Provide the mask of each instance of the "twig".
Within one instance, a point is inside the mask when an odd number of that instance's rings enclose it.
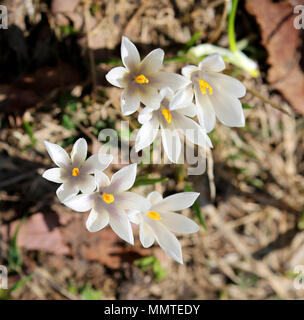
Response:
[[[143,0],[141,5],[131,19],[126,26],[124,30],[124,34],[128,35],[133,26],[138,20],[138,18],[142,15],[149,4],[150,4],[151,0]]]
[[[207,172],[209,183],[210,193],[210,197],[212,201],[214,201],[216,196],[216,189],[214,180],[213,163],[213,159],[212,154],[210,148],[206,148],[207,164]]]
[[[282,107],[271,100],[265,97],[258,92],[251,88],[247,86],[246,85],[246,90],[266,103],[270,105],[274,108],[282,112],[287,115],[292,117],[292,114],[287,111],[284,109]]]
[[[91,49],[91,33],[89,29],[90,9],[91,0],[88,0],[84,2],[84,18],[86,35],[87,39],[87,43],[89,59],[91,74],[93,90],[92,95],[92,99],[95,104],[96,99],[97,85],[96,76],[95,61],[93,52]]]
[[[217,40],[220,36],[224,28],[228,13],[229,6],[230,4],[230,0],[225,0],[224,5],[225,3],[224,7],[220,22],[218,27],[214,33],[209,41],[211,43],[213,43],[217,41]]]
[[[39,278],[44,280],[47,284],[64,297],[70,300],[80,300],[81,298],[72,294],[68,291],[60,286],[59,284],[54,281],[48,271],[45,270],[40,268],[36,268],[35,273]]]

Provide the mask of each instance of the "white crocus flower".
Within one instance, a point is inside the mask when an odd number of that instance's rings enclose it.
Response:
[[[197,232],[199,230],[199,226],[192,220],[180,214],[174,212],[190,207],[198,197],[200,193],[188,192],[179,193],[167,197],[163,199],[162,195],[157,192],[151,192],[147,198],[150,202],[150,206],[147,210],[139,212],[133,211],[129,212],[129,217],[130,221],[136,224],[139,224],[139,236],[143,247],[147,248],[152,246],[155,240],[156,240],[162,249],[174,259],[181,264],[183,263],[182,254],[182,249],[180,244],[176,237],[172,232],[183,234],[188,234]]]
[[[179,134],[183,134],[192,143],[204,147],[207,145],[211,147],[212,145],[210,140],[205,131],[193,120],[189,118],[196,116],[196,106],[192,103],[193,97],[193,91],[188,87],[187,89],[181,90],[174,94],[170,88],[164,88],[160,91],[161,101],[159,108],[148,106],[143,109],[139,115],[138,120],[142,125],[136,137],[135,148],[137,152],[150,145],[156,138],[159,128],[160,127],[162,138],[162,143],[165,151],[170,161],[175,163],[178,161],[181,151],[181,142]]]
[[[45,145],[50,156],[53,161],[58,167],[46,170],[43,174],[43,177],[48,180],[57,183],[61,183],[61,186],[57,189],[56,193],[60,201],[62,202],[72,196],[75,196],[80,191],[84,193],[92,193],[96,188],[96,182],[94,178],[91,174],[93,174],[95,170],[102,170],[106,169],[113,159],[113,155],[103,154],[93,155],[86,160],[87,154],[87,143],[85,139],[81,138],[75,142],[70,157],[68,154],[63,148],[56,144],[45,141]]]
[[[245,125],[245,120],[242,105],[238,98],[243,97],[246,93],[246,89],[243,84],[236,79],[227,75],[219,73],[225,69],[225,63],[221,56],[217,54],[214,54],[207,57],[200,62],[198,67],[191,65],[187,66],[182,69],[182,74],[191,80],[194,87],[195,97],[195,101],[198,108],[197,114],[200,124],[209,132],[214,128],[216,115],[224,125],[234,127],[241,127]]]
[[[87,220],[86,225],[88,231],[93,232],[99,231],[109,224],[115,233],[124,240],[131,244],[134,243],[133,235],[131,225],[127,215],[126,210],[144,210],[149,207],[149,202],[143,197],[133,192],[126,192],[133,186],[136,176],[137,164],[132,164],[121,169],[113,175],[111,181],[109,179],[107,175],[100,171],[95,171],[95,176],[98,187],[97,191],[91,194],[84,194],[76,196],[67,200],[64,204],[76,211],[81,212],[91,211]]]
[[[118,67],[114,68],[107,73],[106,78],[111,84],[124,90],[121,96],[121,103],[122,113],[125,115],[129,115],[138,110],[141,101],[145,105],[150,105],[159,106],[160,100],[158,90],[166,86],[174,90],[177,90],[184,87],[190,83],[188,79],[178,74],[160,71],[163,63],[164,55],[164,51],[159,48],[152,51],[141,61],[140,56],[136,47],[128,38],[122,36],[121,53],[122,61],[125,67]]]

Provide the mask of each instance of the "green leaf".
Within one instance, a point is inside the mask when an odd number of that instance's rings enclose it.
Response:
[[[253,109],[253,107],[245,103],[242,104],[243,109]]]
[[[76,126],[72,120],[71,119],[69,115],[65,114],[64,114],[62,118],[62,125],[65,129],[69,130],[73,130],[77,127]]]
[[[92,286],[91,284],[86,284],[82,289],[80,293],[81,297],[86,300],[100,300],[103,296],[104,294],[99,290],[95,290]]]
[[[158,259],[155,258],[155,260],[152,266],[152,270],[154,274],[154,278],[156,281],[160,281],[165,278],[167,274],[166,275],[166,270],[162,267]]]
[[[134,184],[133,187],[136,187],[144,185],[151,185],[155,184],[159,182],[167,181],[168,179],[167,177],[163,178],[149,178],[149,174],[146,175],[138,176],[136,179]]]
[[[21,288],[28,282],[31,280],[34,274],[35,273],[31,273],[31,274],[22,279],[17,282],[10,288],[10,292],[12,293],[15,292]]]
[[[195,32],[192,36],[190,40],[185,44],[185,51],[195,45],[197,40],[198,40],[202,33],[202,30],[198,30],[200,31]]]
[[[198,219],[200,223],[203,227],[206,231],[207,229],[207,225],[206,227],[205,219],[204,219],[200,209],[200,206],[197,200],[196,200],[192,206],[191,208],[193,212]],[[186,192],[194,192],[194,189],[189,185],[185,185],[184,190]]]
[[[154,276],[154,280],[159,281],[165,278],[167,273],[166,272],[166,271],[161,265],[159,260],[154,256],[147,256],[149,257],[145,257],[135,260],[134,263],[137,266],[144,272],[146,272],[151,265],[152,267],[152,271]]]
[[[304,228],[304,211],[303,209],[302,214],[298,222],[297,226],[299,230],[303,230]]]
[[[30,124],[25,120],[23,120],[23,125],[26,132],[29,136],[34,146],[37,142],[37,141],[35,137]]]
[[[141,268],[144,267],[146,267],[154,263],[155,259],[155,257],[153,256],[147,256],[149,257],[145,257],[138,259],[137,258],[134,262],[135,265]]]
[[[232,52],[236,52],[237,50],[236,40],[235,33],[235,20],[238,3],[238,0],[233,0],[232,5],[232,7],[229,15],[228,24],[228,35],[230,47],[230,49]]]
[[[23,223],[24,223],[25,219],[23,218],[19,224],[11,241],[10,240],[10,245],[8,251],[8,258],[9,270],[12,270],[17,271],[21,268],[22,264],[22,260],[21,255],[19,248],[17,244],[17,240],[18,234]]]

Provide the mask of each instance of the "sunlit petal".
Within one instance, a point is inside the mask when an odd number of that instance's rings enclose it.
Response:
[[[47,150],[52,160],[57,166],[61,167],[68,166],[71,162],[69,157],[67,153],[63,148],[56,144],[54,144],[46,141],[44,142]]]
[[[181,192],[183,193],[178,193],[167,197],[165,198],[160,202],[152,206],[151,210],[159,212],[174,211],[182,210],[189,207],[193,205],[194,201],[199,197],[199,193],[193,192]]]
[[[61,169],[59,168],[52,168],[47,170],[43,173],[42,177],[50,181],[57,183],[61,183],[63,182],[61,176]]]
[[[136,69],[137,65],[139,65],[140,61],[140,57],[138,51],[136,47],[127,37],[123,36],[122,38],[121,51],[121,55],[123,63],[127,69],[132,71]]]
[[[96,232],[104,228],[109,222],[109,217],[108,213],[104,210],[102,211],[98,211],[98,212],[94,209],[92,209],[86,222],[86,226],[89,232]]]

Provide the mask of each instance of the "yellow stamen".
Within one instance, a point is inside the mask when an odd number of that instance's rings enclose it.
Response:
[[[79,174],[79,168],[73,168],[72,173],[73,176],[78,176]]]
[[[202,95],[207,94],[207,88],[210,95],[214,94],[213,93],[213,90],[211,86],[205,81],[201,79],[199,80],[199,84],[202,94],[204,94]]]
[[[158,212],[153,211],[149,211],[148,213],[148,217],[151,219],[156,220],[161,220],[162,218]]]
[[[113,202],[115,201],[113,200],[115,200],[113,195],[112,194],[108,194],[104,193],[103,196],[104,203],[105,202],[109,204]]]
[[[142,74],[140,75],[135,78],[135,81],[139,84],[147,84],[149,83],[149,79],[147,78]]]
[[[162,111],[162,115],[163,115],[168,124],[170,124],[172,120],[172,116],[169,110],[167,109],[163,109]]]

